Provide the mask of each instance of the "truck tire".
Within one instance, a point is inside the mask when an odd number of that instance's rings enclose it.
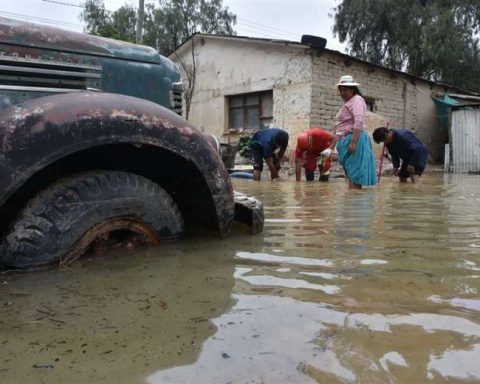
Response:
[[[112,233],[132,233],[143,238],[144,243],[157,244],[162,241],[175,239],[181,236],[184,230],[184,222],[177,206],[168,193],[155,183],[141,176],[129,173],[114,171],[97,171],[77,175],[61,180],[50,186],[30,200],[4,238],[0,250],[0,260],[5,265],[18,268],[28,268],[58,262],[62,265],[78,257],[89,249],[94,242],[101,238],[106,239]]]

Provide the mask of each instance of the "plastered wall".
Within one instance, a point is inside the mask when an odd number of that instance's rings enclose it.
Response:
[[[206,37],[195,41],[196,73],[196,89],[193,96],[189,119],[194,124],[215,135],[220,138],[222,142],[236,142],[240,134],[228,132],[228,96],[239,94],[271,90],[273,95],[273,125],[292,132],[304,130],[310,125],[312,63],[309,56],[305,52],[303,48],[283,46],[279,47],[275,44],[248,42],[232,42],[228,40],[210,39]],[[191,51],[186,51],[189,56]]]

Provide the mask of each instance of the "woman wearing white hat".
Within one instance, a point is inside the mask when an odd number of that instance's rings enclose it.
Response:
[[[339,82],[335,85],[345,103],[336,115],[335,124],[335,129],[337,141],[338,160],[344,169],[349,183],[349,187],[355,189],[360,189],[364,186],[376,185],[377,180],[374,155],[371,142],[367,132],[365,130],[366,104],[358,88],[360,84],[356,83],[351,75],[345,75],[340,78]]]

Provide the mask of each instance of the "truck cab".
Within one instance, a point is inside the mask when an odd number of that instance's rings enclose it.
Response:
[[[229,235],[234,218],[249,225],[253,234],[263,229],[263,206],[256,199],[233,192],[228,173],[221,160],[217,139],[202,132],[180,116],[182,111],[182,92],[180,75],[175,65],[152,48],[0,17],[0,218],[0,262],[7,266],[24,268],[53,263],[66,264],[92,249],[112,246],[126,241],[151,244],[178,239],[195,226],[215,230],[222,236]]]

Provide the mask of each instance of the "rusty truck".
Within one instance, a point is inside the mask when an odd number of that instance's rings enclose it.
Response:
[[[263,229],[263,207],[257,199],[234,192],[227,171],[222,163],[216,138],[202,132],[180,116],[182,107],[181,74],[171,61],[161,55],[153,48],[0,17],[0,264],[11,267],[28,268],[53,263],[65,264],[90,250],[97,243],[115,244],[134,234],[141,243],[155,244],[179,238],[190,228],[198,227],[216,230],[221,236],[228,236],[235,219],[249,225],[253,234]]]

